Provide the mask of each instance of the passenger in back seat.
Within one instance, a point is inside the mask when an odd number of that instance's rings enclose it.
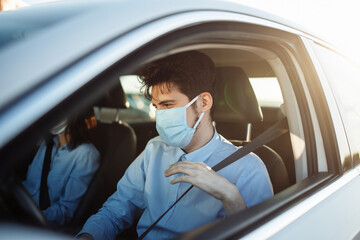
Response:
[[[180,197],[190,185],[196,186],[168,212],[147,235],[145,239],[161,239],[170,238],[220,218],[234,214],[240,210],[257,204],[273,196],[271,183],[266,168],[263,163],[256,155],[251,153],[216,173],[210,168],[237,150],[237,148],[217,133],[215,128],[212,124],[211,110],[213,105],[213,95],[216,84],[215,70],[213,62],[205,55],[199,52],[191,51],[170,56],[150,64],[143,69],[140,74],[146,89],[145,95],[150,98],[156,109],[156,126],[160,137],[156,137],[150,140],[145,149],[135,160],[118,183],[117,190],[104,204],[98,213],[88,219],[78,237],[86,239],[113,239],[120,233],[132,225],[136,215],[142,215],[137,225],[137,231],[139,236]]]
[[[23,183],[39,206],[49,223],[53,225],[62,225],[69,223],[82,197],[85,193],[90,182],[100,164],[100,155],[97,149],[88,141],[88,128],[92,127],[94,122],[90,122],[90,118],[86,119],[85,116],[79,116],[69,121],[64,120],[55,126],[51,131],[55,136],[48,141],[42,143],[31,164],[28,169],[26,179]],[[49,163],[51,168],[48,171],[42,169],[47,167],[44,165],[45,157],[48,147],[52,149]],[[43,173],[46,177],[42,178]]]

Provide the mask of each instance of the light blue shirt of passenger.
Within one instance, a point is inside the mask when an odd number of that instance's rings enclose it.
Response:
[[[57,148],[58,144],[58,137],[53,137],[54,145],[52,151],[50,170],[48,176],[48,187],[50,202],[50,207],[42,211],[47,220],[51,223],[62,225],[69,222],[74,213],[92,178],[99,166],[100,162],[100,155],[98,151],[92,144],[84,143],[71,150],[68,145]],[[28,169],[26,179],[23,183],[37,204],[39,204],[40,187],[43,163],[47,145],[43,142]]]
[[[201,148],[193,152],[186,154],[182,149],[170,146],[157,137],[149,141],[145,149],[129,167],[117,186],[117,190],[104,204],[97,214],[90,217],[80,233],[89,233],[96,239],[112,239],[121,232],[132,225],[136,216],[141,216],[137,226],[137,231],[139,236],[160,216],[186,191],[190,184],[182,183],[171,185],[170,181],[177,176],[165,177],[164,172],[170,165],[179,161],[188,160],[196,162],[203,162],[212,167],[238,149],[216,132],[211,141]],[[170,238],[225,216],[225,211],[221,201],[195,187],[168,212],[146,237],[146,239],[163,239]],[[272,186],[265,165],[256,155],[251,153],[221,170],[218,173],[237,186],[247,206],[251,207],[273,196]]]

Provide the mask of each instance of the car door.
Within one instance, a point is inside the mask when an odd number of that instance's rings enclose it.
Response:
[[[301,34],[288,50],[288,60],[293,63],[299,78],[295,80],[294,87],[303,88],[303,96],[297,96],[297,102],[301,104],[301,97],[308,105],[311,130],[315,135],[315,143],[306,151],[311,151],[316,161],[308,161],[308,175],[301,180],[297,179],[297,183],[268,201],[219,223],[210,225],[191,239],[213,238],[276,239],[350,239],[359,236],[359,223],[360,209],[357,203],[360,201],[358,190],[360,181],[358,163],[358,130],[359,122],[356,101],[356,92],[358,92],[358,77],[359,68],[322,42]],[[282,201],[288,202],[282,206]],[[287,201],[289,197],[293,200]],[[292,195],[288,195],[293,190]]]
[[[347,181],[349,175],[343,175],[341,163],[345,161],[349,153],[345,132],[341,127],[341,120],[337,109],[333,109],[327,98],[328,94],[322,87],[322,83],[314,67],[306,46],[306,39],[311,37],[296,30],[274,23],[242,15],[222,14],[217,13],[216,20],[209,15],[196,15],[201,21],[192,23],[191,26],[185,25],[179,30],[163,35],[137,52],[137,56],[147,62],[175,52],[190,50],[199,50],[209,54],[211,49],[220,51],[226,49],[246,51],[259,54],[271,66],[280,84],[285,103],[285,110],[289,125],[292,152],[294,156],[294,173],[295,183],[291,186],[271,199],[237,214],[184,235],[179,239],[217,239],[242,237],[255,238],[265,238],[276,237],[292,238],[309,236],[305,229],[317,222],[324,214],[316,214],[318,208],[322,208],[322,204],[326,205],[331,196],[328,192],[343,181]],[[191,13],[175,16],[171,19],[161,19],[161,21],[170,21],[174,19],[190,19]],[[325,234],[322,228],[314,229],[311,236],[319,237]],[[346,142],[339,141],[342,137]],[[328,211],[324,210],[330,218]],[[300,224],[305,222],[308,226]],[[218,60],[214,55],[213,60]],[[308,219],[301,218],[312,216]],[[128,69],[134,69],[132,65]],[[357,171],[351,173],[357,175]],[[332,224],[324,225],[328,227]]]

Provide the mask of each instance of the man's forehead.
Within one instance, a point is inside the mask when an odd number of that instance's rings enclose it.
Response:
[[[179,91],[179,87],[175,84],[171,82],[163,82],[165,83],[160,83],[152,87],[152,100],[155,101],[161,101],[165,100],[162,98],[168,98],[175,94],[180,93]]]

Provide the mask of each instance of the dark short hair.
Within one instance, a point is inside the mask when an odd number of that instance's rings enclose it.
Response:
[[[147,65],[139,71],[139,76],[145,89],[145,96],[149,99],[151,99],[151,87],[160,84],[164,84],[170,91],[170,83],[174,83],[178,87],[180,92],[186,95],[190,100],[203,92],[209,92],[214,98],[214,94],[216,83],[216,75],[214,63],[212,61],[207,55],[197,51],[188,51],[169,56],[153,62]]]

